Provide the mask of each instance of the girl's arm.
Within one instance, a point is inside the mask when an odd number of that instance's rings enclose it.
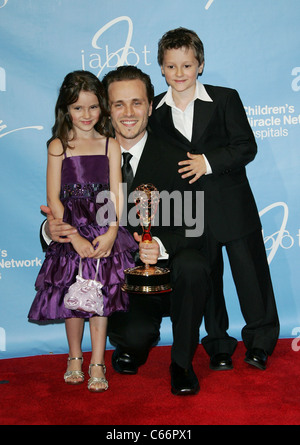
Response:
[[[61,178],[61,172],[63,157],[63,148],[61,143],[59,139],[54,139],[50,144],[48,148],[47,176],[47,201],[53,215],[55,219],[59,218],[63,219],[64,208],[60,200]]]
[[[115,227],[118,231],[120,216],[122,215],[123,207],[123,193],[121,183],[122,185],[121,160],[121,150],[119,145],[117,141],[113,139],[109,139],[109,151],[108,155],[109,159],[110,177],[110,186],[111,198],[114,204],[116,213],[116,219],[118,220],[110,224],[111,227]]]
[[[114,205],[116,214],[116,221],[110,222],[108,231],[103,235],[97,237],[93,240],[93,244],[95,247],[95,251],[93,257],[97,258],[109,256],[118,231],[120,217],[123,207],[123,196],[121,184],[122,183],[121,164],[121,152],[119,144],[115,140],[110,138],[109,143],[108,155],[109,161],[109,167],[110,175],[109,173],[110,187],[110,197]]]
[[[64,208],[59,198],[60,197],[61,181],[61,172],[63,157],[63,150],[62,145],[59,139],[54,139],[50,144],[48,148],[47,180],[47,202],[55,219],[60,219],[62,220],[64,212]],[[77,253],[83,258],[89,256],[94,250],[90,242],[77,233],[69,236],[72,244]]]

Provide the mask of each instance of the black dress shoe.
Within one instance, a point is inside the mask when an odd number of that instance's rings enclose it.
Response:
[[[231,360],[230,354],[226,353],[219,353],[217,354],[216,354],[210,358],[210,369],[215,370],[229,370],[233,369],[232,358]]]
[[[258,348],[254,348],[249,350],[246,352],[245,362],[258,368],[262,370],[265,370],[266,368],[268,355],[267,354],[263,349]]]
[[[175,395],[193,395],[198,393],[200,389],[199,383],[196,375],[193,370],[192,365],[187,369],[182,368],[173,361],[170,366],[171,380],[171,392]]]
[[[137,374],[138,370],[138,366],[137,366],[133,357],[129,354],[125,352],[122,352],[118,346],[117,346],[112,356],[112,365],[114,370],[119,373],[132,375]]]

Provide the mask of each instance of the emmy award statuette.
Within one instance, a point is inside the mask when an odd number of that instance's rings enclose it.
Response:
[[[140,293],[155,294],[169,292],[172,290],[170,284],[170,270],[166,268],[162,268],[146,264],[145,265],[127,269],[125,271],[125,282],[122,288],[124,291],[132,293]],[[151,224],[157,210],[159,202],[159,191],[151,184],[143,184],[136,188],[134,192],[134,200],[137,212],[143,231],[142,238],[142,242],[150,242],[153,240],[150,232]]]

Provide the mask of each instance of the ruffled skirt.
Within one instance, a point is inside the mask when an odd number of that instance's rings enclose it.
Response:
[[[64,308],[64,297],[70,286],[75,282],[78,271],[80,258],[70,243],[60,243],[52,242],[47,250],[44,262],[38,275],[35,284],[37,293],[30,309],[28,316],[29,320],[55,320],[75,317],[80,318],[89,318],[95,314],[71,310]],[[104,303],[104,316],[108,316],[117,311],[127,311],[129,303],[129,296],[120,288],[124,282],[124,269],[135,266],[133,258],[133,254],[138,248],[137,244],[129,233],[125,228],[120,227],[110,256],[105,258],[101,258],[98,274],[95,278],[97,260],[89,258],[82,259],[82,276],[86,279],[94,279],[101,282],[103,286],[102,290]],[[79,234],[91,241],[100,235],[104,234],[107,230],[109,226],[103,227],[96,225],[83,226],[78,228]]]

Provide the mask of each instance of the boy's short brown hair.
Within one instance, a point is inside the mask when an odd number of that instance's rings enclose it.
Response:
[[[157,59],[160,66],[164,65],[163,64],[164,56],[165,51],[171,49],[177,49],[182,47],[186,47],[188,49],[193,49],[196,58],[199,63],[199,67],[204,61],[204,50],[203,43],[195,32],[191,30],[181,27],[174,29],[169,31],[164,34],[159,41],[158,46],[158,54]]]

